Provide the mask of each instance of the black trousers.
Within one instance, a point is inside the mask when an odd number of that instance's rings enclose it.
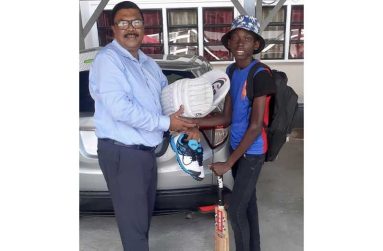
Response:
[[[247,155],[246,157],[242,156],[235,164],[232,169],[232,173],[234,178],[234,185],[229,204],[228,211],[235,239],[236,250],[241,251],[260,251],[260,239],[258,213],[256,191],[256,186],[259,175],[263,165],[265,156],[263,155]]]
[[[112,200],[115,214],[122,243],[125,251],[149,251],[148,238],[148,234],[155,201],[157,182],[157,167],[155,153],[152,151],[147,151],[132,149],[119,145],[113,144],[113,142],[100,139],[98,141],[98,153],[99,163],[107,184]]]

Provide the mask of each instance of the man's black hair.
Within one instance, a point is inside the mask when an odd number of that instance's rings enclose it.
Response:
[[[124,1],[115,5],[112,11],[111,20],[111,21],[114,25],[114,19],[116,15],[117,12],[122,9],[137,9],[140,13],[143,21],[144,19],[144,17],[142,12],[140,8],[134,3],[130,1]]]

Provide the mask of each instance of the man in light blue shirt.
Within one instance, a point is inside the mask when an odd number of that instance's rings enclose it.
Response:
[[[182,108],[170,116],[163,116],[160,100],[161,91],[168,83],[159,66],[139,49],[144,36],[144,22],[142,13],[137,5],[129,1],[119,2],[113,9],[112,13],[114,40],[101,50],[97,55],[90,70],[89,85],[91,95],[95,102],[95,112],[94,116],[98,143],[98,153],[99,163],[110,192],[124,250],[143,251],[148,251],[148,235],[151,217],[154,207],[157,182],[157,166],[154,151],[156,145],[160,144],[163,138],[163,132],[168,130],[183,131],[195,126],[191,121],[180,117],[183,112]]]

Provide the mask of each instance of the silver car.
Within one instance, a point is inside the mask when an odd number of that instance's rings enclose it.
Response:
[[[229,128],[217,127],[202,130],[201,144],[204,150],[203,161],[205,172],[205,178],[201,181],[196,181],[182,170],[177,163],[174,151],[169,146],[170,132],[164,133],[163,142],[156,149],[158,168],[158,179],[157,194],[155,206],[155,213],[163,213],[182,210],[195,210],[200,206],[212,205],[217,203],[217,184],[216,177],[207,166],[214,161],[223,161],[227,159],[229,153],[228,134]],[[80,213],[113,214],[113,209],[106,183],[98,163],[97,152],[97,140],[93,121],[94,103],[90,95],[88,86],[89,68],[96,54],[100,48],[96,48],[80,52],[80,121],[79,127],[80,201]],[[168,79],[169,85],[180,78],[195,78],[212,69],[211,64],[201,56],[185,56],[159,55],[153,57],[159,65]],[[224,174],[224,193],[229,193],[234,185],[231,172]],[[222,105],[213,112],[222,112],[223,104]]]

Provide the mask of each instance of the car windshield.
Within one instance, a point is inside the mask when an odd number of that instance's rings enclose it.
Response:
[[[80,113],[85,114],[93,114],[94,112],[94,101],[91,96],[89,92],[89,71],[82,71],[79,73],[79,77],[80,85],[79,84],[80,91],[79,89],[80,95],[79,106]],[[180,79],[185,78],[195,78],[195,77],[192,72],[188,71],[167,70],[163,70],[163,72],[167,78],[168,79],[168,83],[170,84]]]

